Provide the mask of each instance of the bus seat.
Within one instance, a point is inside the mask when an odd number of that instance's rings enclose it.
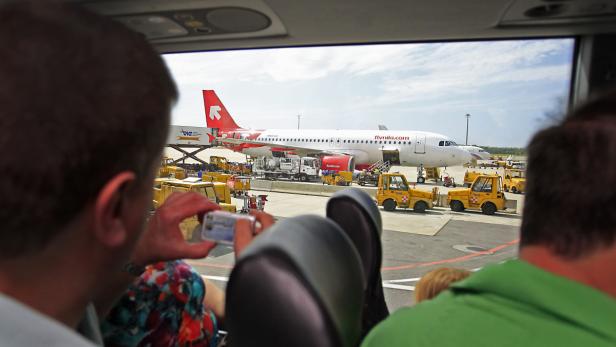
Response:
[[[357,346],[360,342],[364,279],[359,256],[352,243],[338,225],[325,218],[317,216],[300,216],[280,221],[258,237],[241,254],[230,276],[226,291],[226,309],[225,326],[228,331],[229,345],[234,347],[255,346],[333,346]]]
[[[351,188],[337,192],[329,199],[326,209],[326,214],[328,218],[336,222],[347,234],[354,244],[361,258],[366,284],[364,291],[364,301],[362,319],[362,337],[366,335],[373,327],[388,316],[389,312],[384,295],[380,270],[382,262],[382,247],[381,243],[382,223],[381,216],[375,201],[364,191],[355,188]]]

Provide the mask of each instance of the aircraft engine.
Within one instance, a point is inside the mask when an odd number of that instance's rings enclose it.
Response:
[[[321,170],[326,171],[336,171],[334,172],[343,171],[349,171],[353,172],[355,167],[354,157],[346,155],[340,155],[338,156],[323,156],[321,160]]]

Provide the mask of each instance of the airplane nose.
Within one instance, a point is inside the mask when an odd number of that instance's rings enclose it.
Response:
[[[466,163],[470,163],[473,158],[472,154],[468,151],[464,149],[459,149],[458,157],[459,157],[463,164]]]

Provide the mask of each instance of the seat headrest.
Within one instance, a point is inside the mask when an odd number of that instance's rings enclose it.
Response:
[[[353,188],[348,188],[337,192],[329,199],[327,204],[328,218],[330,215],[329,210],[335,208],[338,201],[351,200],[360,207],[371,221],[374,228],[378,233],[380,235],[382,231],[382,221],[380,212],[374,199],[367,193],[361,189]]]
[[[382,232],[382,225],[381,216],[375,201],[366,193],[360,189],[350,188],[338,192],[331,197],[327,203],[326,212],[327,217],[337,223],[346,233],[354,244],[361,258],[365,276],[368,281],[372,281],[369,275],[379,273],[382,260],[382,249],[380,237]]]
[[[225,325],[229,333],[230,346],[354,346],[358,344],[361,332],[361,314],[365,281],[356,249],[340,227],[325,218],[314,216],[300,216],[280,221],[254,240],[240,256],[231,274],[227,287]]]
[[[389,315],[389,311],[385,299],[380,270],[382,262],[382,247],[381,243],[382,223],[380,213],[375,202],[368,194],[361,190],[352,188],[337,192],[327,203],[327,217],[336,222],[346,233],[354,244],[360,256],[366,284],[364,288],[364,302],[362,316],[362,336],[367,335],[370,330]]]

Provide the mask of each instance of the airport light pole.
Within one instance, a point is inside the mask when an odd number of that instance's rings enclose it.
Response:
[[[297,118],[298,120],[297,127],[298,131],[300,128],[300,123],[301,115],[299,114],[298,113]]]
[[[467,114],[465,115],[466,119],[466,145],[468,145],[468,134],[469,124],[469,120],[471,116],[470,114]]]

